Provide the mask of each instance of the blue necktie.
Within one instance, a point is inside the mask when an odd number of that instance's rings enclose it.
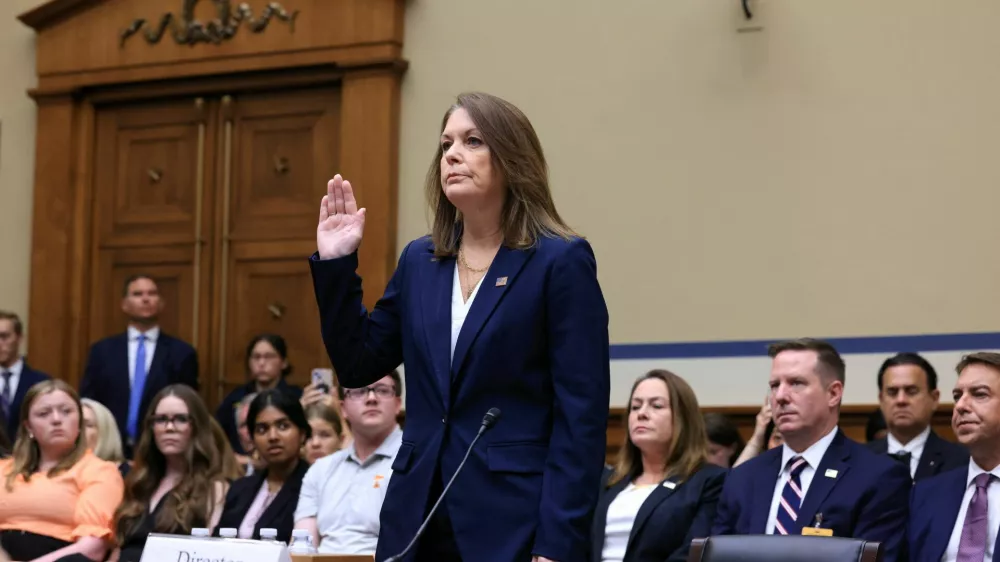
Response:
[[[796,523],[799,511],[804,494],[802,490],[800,478],[801,472],[809,465],[804,458],[797,456],[789,459],[788,465],[790,470],[789,477],[783,489],[778,508],[774,534],[788,535],[796,533],[797,527]]]
[[[138,337],[133,381],[131,387],[127,425],[127,432],[133,443],[137,442],[139,410],[144,388],[146,377],[146,353],[145,342],[146,338],[144,334],[140,334]]]

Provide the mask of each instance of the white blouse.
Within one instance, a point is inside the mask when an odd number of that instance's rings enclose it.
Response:
[[[622,562],[635,519],[641,506],[655,489],[657,484],[638,486],[631,483],[611,502],[608,508],[605,531],[605,537],[601,560],[605,562]]]
[[[463,301],[463,297],[459,272],[457,259],[453,279],[453,291],[451,307],[451,358],[454,359],[454,353],[459,335],[470,308],[475,299],[482,281],[482,278],[477,283],[468,301]]]

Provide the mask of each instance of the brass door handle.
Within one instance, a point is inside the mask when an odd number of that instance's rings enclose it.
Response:
[[[282,318],[285,311],[285,306],[280,303],[272,303],[267,307],[273,318],[278,319]]]
[[[282,175],[287,174],[290,168],[288,159],[284,157],[278,156],[274,156],[274,169],[276,175]]]
[[[158,168],[150,168],[147,170],[147,174],[150,179],[151,183],[159,183],[162,178],[163,174],[162,170]]]

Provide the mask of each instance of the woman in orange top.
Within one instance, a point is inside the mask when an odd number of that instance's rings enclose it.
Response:
[[[101,460],[89,451],[81,429],[82,409],[80,400],[74,389],[61,380],[46,380],[31,387],[26,394],[20,416],[20,423],[12,457],[0,461],[0,474],[4,479],[0,492],[0,543],[13,559],[41,562],[103,560],[113,540],[112,522],[114,513],[123,496],[123,482],[115,464]]]

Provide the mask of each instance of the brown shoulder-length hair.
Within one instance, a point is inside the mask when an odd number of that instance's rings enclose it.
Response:
[[[124,499],[115,513],[116,537],[120,546],[136,529],[150,506],[151,497],[166,474],[166,459],[155,443],[153,429],[155,413],[159,403],[168,396],[180,398],[187,405],[191,433],[189,449],[186,454],[185,477],[159,501],[163,504],[154,521],[153,532],[172,534],[188,534],[193,527],[207,527],[217,500],[216,484],[226,481],[224,455],[227,451],[220,447],[218,435],[208,410],[199,394],[189,386],[177,384],[164,387],[152,400],[144,418],[133,465],[126,479]]]
[[[629,401],[629,411],[631,411],[631,401],[636,389],[641,382],[653,379],[663,381],[668,388],[673,430],[670,441],[667,445],[665,476],[680,482],[686,480],[708,461],[708,440],[703,417],[695,393],[683,378],[667,370],[655,369],[639,377],[632,386]],[[626,427],[624,443],[620,451],[613,475],[608,480],[609,487],[626,478],[634,479],[642,473],[642,463],[641,452],[631,439],[630,433]]]
[[[32,405],[40,397],[60,390],[71,397],[75,404],[78,417],[78,432],[74,447],[56,466],[49,470],[47,475],[51,478],[69,469],[84,456],[87,451],[86,439],[82,427],[83,414],[81,402],[78,394],[70,385],[60,379],[49,379],[35,384],[25,394],[20,413],[18,430],[12,454],[13,462],[10,472],[6,476],[6,490],[11,491],[18,475],[22,475],[26,482],[30,480],[30,476],[38,470],[41,456],[38,444],[30,435],[27,423]]]
[[[503,244],[509,248],[522,249],[534,246],[540,237],[550,236],[568,239],[577,235],[559,216],[550,191],[547,166],[541,144],[532,125],[524,113],[511,103],[492,95],[480,92],[462,93],[444,115],[441,127],[442,132],[453,112],[464,108],[489,147],[493,167],[501,173],[507,191],[501,217]],[[431,235],[436,257],[456,256],[461,233],[461,214],[442,191],[440,163],[444,154],[440,141],[426,176],[425,192],[429,207],[434,214]]]

